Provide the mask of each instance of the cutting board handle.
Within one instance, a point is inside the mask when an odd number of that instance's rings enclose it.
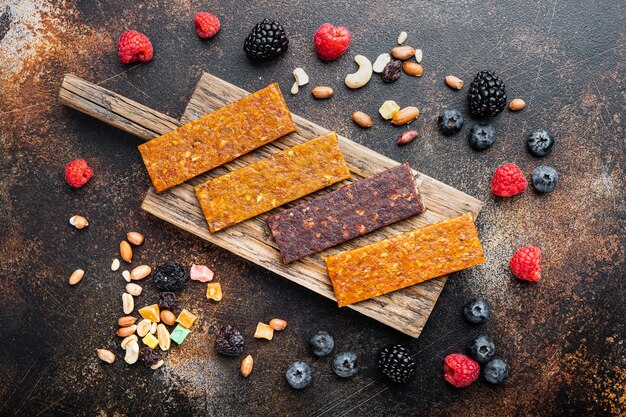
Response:
[[[84,80],[71,74],[66,74],[63,78],[59,92],[59,99],[63,104],[137,136],[147,141],[179,127],[181,123],[175,119],[97,85]]]

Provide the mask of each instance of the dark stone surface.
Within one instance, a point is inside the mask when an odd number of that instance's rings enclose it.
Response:
[[[626,14],[624,2],[605,1],[493,2],[304,2],[221,2],[203,7],[194,2],[5,0],[0,6],[0,92],[0,223],[0,326],[3,331],[0,346],[0,414],[5,415],[371,415],[515,416],[520,415],[619,415],[626,409],[624,182],[624,65]],[[313,81],[298,96],[286,98],[291,109],[378,151],[486,201],[478,221],[488,263],[450,279],[419,340],[413,340],[243,260],[140,211],[139,206],[149,182],[136,148],[141,141],[60,105],[55,97],[62,75],[69,71],[171,115],[180,116],[202,69],[252,91],[276,80],[287,93],[295,66],[304,66]],[[225,290],[220,304],[207,302],[203,286],[190,281],[178,302],[200,316],[185,344],[170,351],[164,367],[155,372],[140,365],[126,366],[114,332],[121,309],[122,277],[108,269],[120,241],[130,229],[146,233],[146,243],[135,252],[136,261],[156,265],[169,261],[208,264]],[[443,84],[443,76],[453,73],[468,82],[481,69],[493,69],[505,80],[510,98],[523,97],[529,105],[521,113],[504,112],[494,120],[499,133],[496,145],[482,153],[472,152],[465,139],[473,120],[469,119],[459,135],[443,138],[436,129],[436,116],[443,107],[465,108],[464,91],[452,91]],[[469,340],[484,332],[496,340],[497,356],[508,360],[512,375],[500,388],[481,381],[457,391],[443,380],[441,365],[446,354],[463,351]],[[341,80],[356,67],[351,58],[359,52],[373,59],[393,46],[400,30],[409,31],[408,44],[424,49],[424,77],[403,77],[390,85],[375,77],[365,88],[349,92]],[[490,196],[489,175],[504,162],[516,162],[528,176],[539,163],[555,166],[562,181],[549,196],[531,191],[504,201]],[[287,55],[271,63],[251,64],[242,51],[243,39],[253,24],[267,16],[281,20],[292,40]],[[375,369],[375,354],[382,344],[401,341],[415,352],[418,376],[407,386],[392,386]],[[305,342],[319,328],[334,334],[338,350],[351,349],[359,355],[360,373],[352,380],[339,380],[332,372],[329,358],[313,359]],[[236,324],[246,337],[246,351],[255,357],[255,369],[247,381],[238,376],[239,360],[217,357],[212,346],[217,325]],[[353,42],[347,54],[335,63],[317,61],[311,39],[317,26],[326,21],[344,24],[353,32]],[[422,135],[408,146],[396,147],[395,140],[402,130],[381,121],[376,109],[388,99],[420,108],[422,115],[413,125]],[[125,27],[146,32],[155,46],[155,59],[148,64],[125,67],[118,63],[115,44]],[[515,248],[536,243],[544,252],[544,275],[539,284],[520,283],[511,276],[507,264]],[[524,133],[541,126],[556,132],[556,149],[545,159],[532,158],[524,148]],[[95,169],[95,177],[81,190],[70,190],[63,181],[64,163],[78,157],[85,157]],[[299,393],[288,388],[282,373],[296,357],[308,361],[315,371],[312,386]],[[204,7],[222,20],[222,30],[213,40],[200,41],[193,32],[192,15]],[[461,319],[462,304],[476,295],[486,298],[493,307],[489,322],[473,327]],[[290,324],[270,342],[251,339],[257,322],[282,317]],[[374,128],[362,131],[349,118],[359,108],[375,119]],[[319,103],[308,94],[315,84],[334,86],[335,96]],[[98,361],[94,352],[99,346],[114,350],[118,359],[112,367]],[[90,219],[90,227],[79,232],[68,225],[69,216],[79,213]],[[156,289],[147,281],[138,306],[157,302]],[[66,280],[77,266],[87,270],[84,281],[71,289]]]

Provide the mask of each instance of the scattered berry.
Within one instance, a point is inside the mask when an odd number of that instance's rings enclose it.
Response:
[[[93,170],[87,163],[84,159],[78,159],[68,163],[65,168],[65,180],[68,185],[74,188],[79,188],[86,184],[93,176]]]
[[[231,325],[221,326],[218,332],[215,343],[216,351],[220,354],[227,356],[238,356],[242,354],[244,349],[244,339],[240,332]]]
[[[529,133],[526,140],[527,148],[531,154],[535,156],[540,157],[544,156],[550,153],[554,145],[554,135],[550,132],[546,130],[540,129]]]
[[[358,365],[357,356],[354,352],[348,351],[343,351],[335,354],[333,358],[332,364],[332,368],[335,373],[340,377],[344,378],[353,376],[357,373],[358,369]]]
[[[201,38],[206,39],[211,38],[217,34],[220,29],[220,21],[214,14],[206,12],[199,12],[194,17],[194,21],[197,35]]]
[[[463,312],[464,315],[467,320],[472,323],[477,324],[484,322],[488,318],[490,311],[490,309],[486,301],[482,299],[474,299],[465,305]]]
[[[534,170],[531,176],[532,184],[536,191],[543,193],[548,193],[554,190],[558,182],[558,176],[557,171],[553,168],[545,165],[541,165]]]
[[[493,341],[490,337],[485,335],[481,335],[471,341],[468,348],[471,355],[475,360],[482,364],[486,363],[492,358],[495,353],[495,345]]]
[[[346,51],[349,46],[351,38],[351,34],[347,28],[340,26],[334,26],[329,23],[325,23],[318,28],[314,36],[314,44],[319,58],[323,60],[333,60],[339,58]]]
[[[388,377],[393,381],[397,383],[407,383],[413,376],[415,372],[415,363],[410,352],[403,346],[399,344],[392,344],[384,347],[380,352],[378,356],[378,366],[382,373]]]
[[[310,338],[309,343],[311,349],[314,355],[318,357],[322,357],[326,356],[331,353],[334,348],[334,339],[328,332],[324,331],[319,331]]]
[[[499,359],[493,359],[484,366],[483,374],[485,378],[489,383],[494,384],[499,384],[505,380],[509,376],[508,365],[503,360]]]
[[[128,64],[136,62],[147,62],[151,60],[153,56],[153,47],[148,37],[142,33],[132,30],[126,30],[119,39],[118,44],[118,55],[122,64]]]
[[[446,357],[443,365],[445,379],[454,386],[458,388],[466,387],[476,380],[480,372],[480,367],[478,363],[467,356],[462,354],[451,354]]]
[[[497,196],[502,197],[511,197],[519,194],[525,191],[528,185],[526,178],[518,166],[512,163],[505,164],[496,169],[492,178],[492,193]]]
[[[177,264],[166,264],[157,267],[155,270],[152,281],[160,291],[175,292],[182,288],[188,278],[183,268]]]
[[[515,277],[519,279],[536,282],[540,280],[541,274],[541,252],[538,247],[530,246],[526,246],[517,250],[516,252],[510,261],[510,267]]]
[[[494,72],[488,71],[482,71],[476,75],[469,87],[468,98],[468,103],[471,114],[478,117],[484,117],[489,116],[493,117],[497,115],[506,107],[507,101],[506,90],[504,82]]]
[[[496,130],[494,126],[490,124],[482,123],[475,123],[472,127],[469,133],[468,139],[470,147],[476,150],[484,150],[492,146],[496,139]]]
[[[262,22],[257,23],[245,40],[243,48],[248,57],[252,59],[265,60],[279,56],[285,53],[288,47],[289,41],[284,30],[283,26],[279,23],[265,18]]]
[[[172,311],[175,308],[176,304],[176,295],[172,292],[161,292],[159,296],[159,301],[158,305],[161,310],[168,310]]]
[[[438,118],[439,127],[442,134],[447,135],[451,135],[456,133],[460,131],[464,123],[464,119],[462,115],[458,110],[454,109],[443,109]]]
[[[139,359],[147,366],[152,366],[156,364],[161,358],[158,352],[146,346],[145,346],[140,349],[139,354]]]
[[[288,383],[292,388],[297,389],[302,389],[307,387],[311,383],[312,377],[312,369],[306,362],[298,360],[291,364],[287,370],[285,374],[286,379]]]

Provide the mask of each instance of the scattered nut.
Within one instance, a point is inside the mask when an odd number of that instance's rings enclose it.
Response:
[[[519,111],[525,108],[526,104],[524,100],[522,99],[517,98],[512,100],[509,104],[509,110],[512,111]]]
[[[139,353],[139,347],[138,342],[133,340],[127,345],[126,349],[126,353],[124,358],[125,362],[129,364],[133,364],[137,362]]]
[[[256,332],[255,330],[254,338],[264,338],[268,340],[272,340],[273,336],[274,329],[270,326],[261,322],[260,321],[257,325]]]
[[[127,241],[123,240],[120,244],[119,251],[120,249],[120,255],[123,260],[128,263],[131,263],[133,254],[132,249],[130,245]]]
[[[171,341],[170,340],[170,335],[167,329],[164,324],[158,324],[157,327],[157,336],[159,344],[160,349],[164,351],[165,351],[169,350]]]
[[[290,91],[292,95],[294,95],[298,94],[299,90],[299,87],[297,81],[292,85],[292,87]]]
[[[125,314],[131,314],[134,309],[134,301],[133,296],[127,293],[123,293],[122,297],[123,305],[123,310]]]
[[[69,284],[71,285],[75,285],[79,283],[83,278],[85,273],[85,271],[81,269],[76,269],[71,275],[69,279]]]
[[[120,327],[128,327],[136,323],[137,319],[135,317],[131,316],[124,316],[119,318],[117,322]]]
[[[76,216],[72,216],[69,220],[69,223],[77,229],[82,229],[88,226],[89,224],[88,220],[84,217],[79,215],[74,215]]]
[[[137,342],[138,340],[138,336],[135,334],[131,334],[123,339],[120,345],[124,350],[127,348],[129,343],[133,341]]]
[[[391,60],[385,67],[382,73],[381,72],[382,80],[386,83],[396,81],[400,77],[401,73],[402,63],[400,60]]]
[[[406,40],[408,36],[407,32],[404,31],[399,34],[399,35],[397,43],[400,45],[404,43]]]
[[[411,142],[416,138],[418,137],[419,133],[415,130],[410,130],[403,133],[399,136],[397,141],[397,145],[402,146],[407,144]]]
[[[137,296],[141,295],[142,291],[142,287],[140,285],[133,283],[127,283],[125,287],[126,292],[133,296]]]
[[[136,246],[142,245],[144,242],[144,237],[141,233],[133,231],[127,233],[127,241]]]
[[[124,270],[122,273],[122,275],[126,282],[130,282],[131,281],[130,272],[128,270]]]
[[[161,359],[155,364],[150,366],[150,367],[152,370],[156,370],[162,366],[163,366],[165,360]]]
[[[361,111],[357,111],[352,114],[352,118],[355,123],[360,126],[364,128],[368,128],[372,126],[373,124],[372,119],[365,113]]]
[[[423,68],[419,63],[408,61],[407,61],[403,63],[402,68],[404,72],[408,75],[417,77],[421,77],[423,74]]]
[[[149,333],[153,334],[157,333],[157,328],[158,326],[156,322],[152,322],[151,325],[149,332]]]
[[[403,125],[411,122],[419,116],[419,111],[417,107],[410,106],[400,109],[393,117],[391,123],[395,125]]]
[[[106,349],[96,349],[97,355],[99,359],[110,364],[114,363],[115,359],[115,355],[110,351]]]
[[[420,49],[416,49],[415,54],[415,59],[417,63],[421,63],[423,55],[422,50]]]
[[[301,68],[297,67],[293,72],[294,77],[298,86],[302,86],[306,85],[309,81],[309,77],[305,71]]]
[[[389,53],[384,53],[380,55],[379,55],[372,66],[373,72],[378,73],[382,73],[382,72],[387,64],[387,63],[391,61],[391,57]]]
[[[133,325],[126,327],[122,327],[117,330],[116,334],[120,337],[126,337],[131,335],[135,333],[137,328],[137,326],[133,324]]]
[[[345,84],[350,88],[354,89],[362,87],[368,83],[371,78],[373,70],[371,62],[365,56],[361,55],[356,55],[354,59],[357,64],[359,65],[359,69],[355,73],[349,74],[345,77]]]
[[[330,98],[333,94],[334,92],[332,88],[327,86],[316,86],[311,92],[314,97],[318,99],[325,99]]]
[[[174,325],[176,321],[176,317],[171,311],[167,310],[162,310],[160,313],[160,317],[163,322],[167,325]]]
[[[247,378],[250,374],[252,372],[253,366],[254,361],[251,355],[247,355],[242,362],[240,370],[241,374],[244,378]]]
[[[401,60],[406,60],[414,56],[416,51],[414,47],[408,46],[397,46],[399,47],[394,47],[391,51],[391,55],[395,58]]]
[[[147,319],[142,319],[137,325],[137,329],[136,329],[138,336],[143,338],[143,337],[149,333],[152,325],[151,321]]]
[[[223,297],[223,295],[220,283],[208,283],[207,286],[206,297],[209,299],[219,302]]]
[[[116,258],[112,260],[111,269],[113,271],[117,271],[119,269],[120,265],[120,261]]]
[[[452,75],[449,75],[445,77],[445,83],[451,88],[458,90],[462,88],[464,84],[462,80],[457,77]]]
[[[147,265],[142,265],[135,267],[130,273],[130,279],[135,281],[143,279],[150,275],[151,271],[151,267]]]
[[[273,328],[272,329],[276,331],[280,331],[286,328],[288,323],[284,320],[276,318],[275,318],[271,320],[270,319],[269,326]]]
[[[400,110],[400,106],[394,101],[388,100],[389,101],[385,101],[379,109],[379,112],[383,118],[387,120],[392,119],[393,116]]]

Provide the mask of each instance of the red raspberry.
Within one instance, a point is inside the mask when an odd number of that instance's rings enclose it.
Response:
[[[517,250],[516,252],[510,261],[510,267],[513,273],[518,279],[536,282],[540,280],[541,274],[541,252],[538,247],[530,246],[526,246]]]
[[[200,12],[194,16],[194,20],[197,34],[200,38],[206,39],[211,38],[216,35],[220,28],[220,21],[214,14],[206,12]]]
[[[118,44],[118,55],[122,64],[126,64],[133,63],[138,61],[142,62],[146,62],[151,60],[153,56],[153,47],[148,37],[142,33],[132,30],[126,30],[119,39]]]
[[[351,37],[349,30],[347,28],[340,26],[333,26],[329,23],[325,23],[319,27],[314,36],[314,43],[319,58],[323,60],[331,60],[339,58],[347,49],[350,43]]]
[[[443,367],[445,379],[457,388],[466,387],[468,386],[478,378],[480,371],[480,367],[477,362],[465,355],[461,354],[450,354],[445,359]]]
[[[68,163],[65,168],[65,179],[68,185],[74,188],[80,188],[90,180],[93,175],[93,170],[87,163],[84,159],[78,159]]]
[[[501,197],[510,197],[521,193],[525,191],[528,185],[526,178],[518,166],[512,163],[501,165],[494,173],[492,179],[492,191],[494,195]]]

